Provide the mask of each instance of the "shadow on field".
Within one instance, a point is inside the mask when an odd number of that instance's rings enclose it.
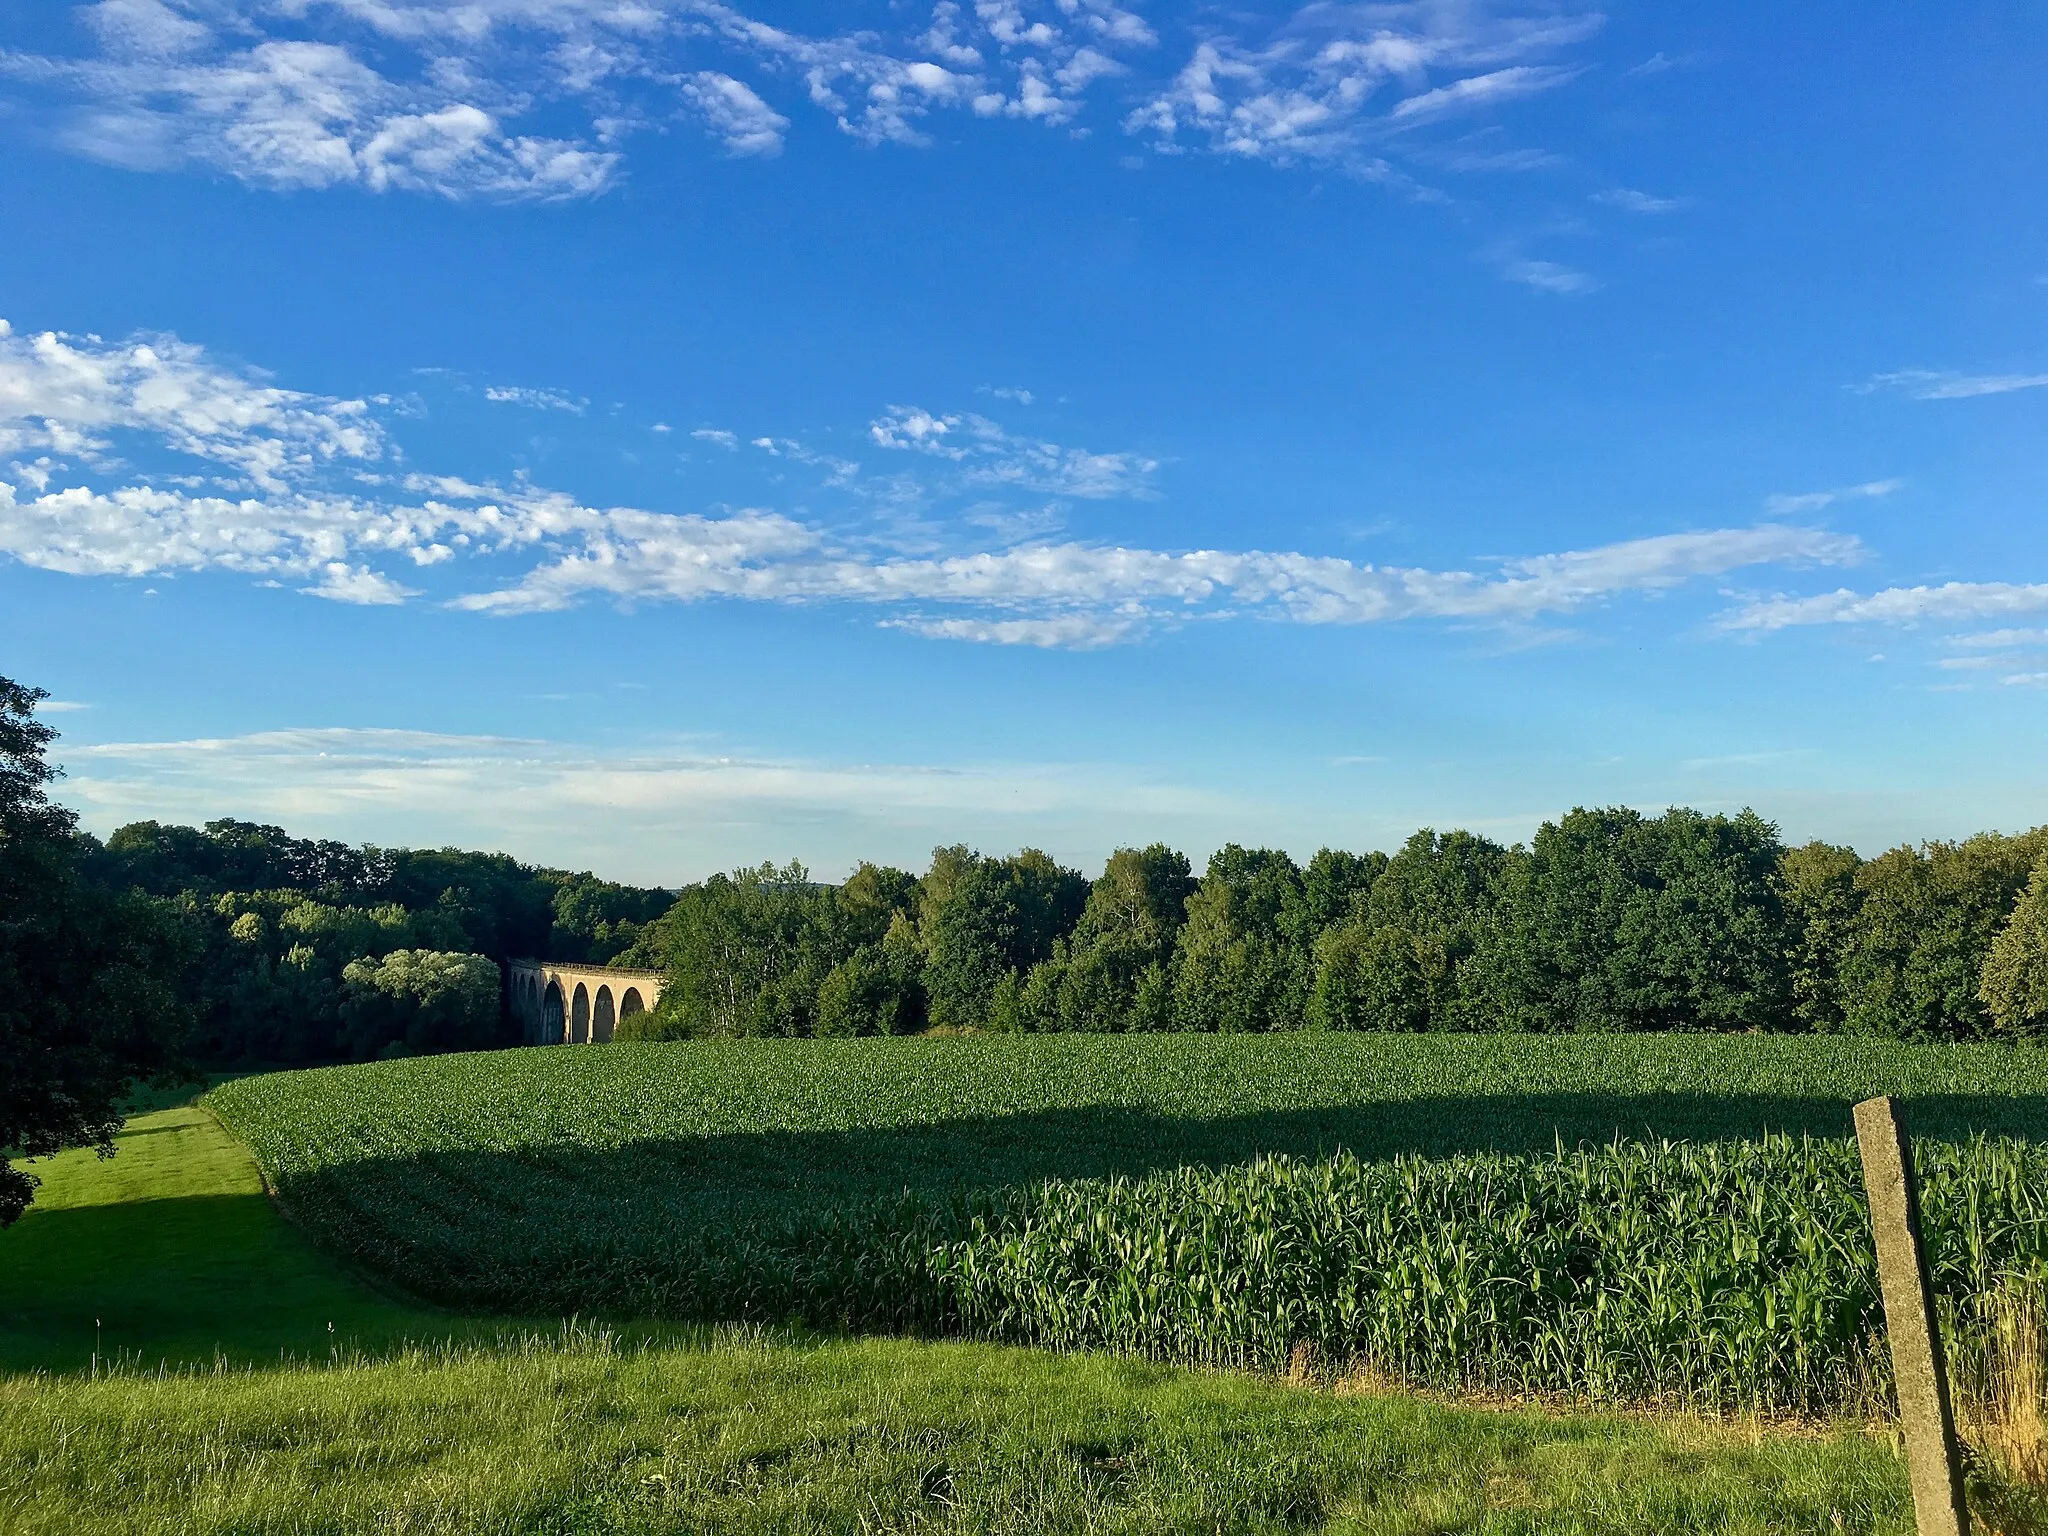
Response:
[[[722,1208],[771,1201],[784,1215],[796,1207],[918,1190],[1017,1186],[1052,1179],[1134,1176],[1185,1165],[1224,1166],[1275,1153],[1315,1159],[1342,1149],[1367,1160],[1477,1152],[1539,1153],[1620,1139],[1709,1141],[1752,1138],[1767,1132],[1845,1139],[1852,1133],[1850,1100],[1749,1096],[1560,1094],[1431,1099],[1193,1119],[1127,1106],[1105,1105],[897,1126],[741,1133],[634,1141],[607,1150],[556,1142],[526,1144],[514,1152],[414,1151],[385,1165],[374,1159],[342,1165],[333,1176],[350,1181],[391,1177],[423,1197],[434,1188],[459,1193],[459,1204],[527,1203],[541,1186],[616,1210],[651,1197],[671,1209],[692,1208],[714,1222]],[[2048,1097],[1961,1095],[1914,1099],[1909,1108],[1916,1135],[1959,1140],[1976,1133],[2048,1141]]]
[[[1222,1166],[1273,1153],[1313,1158],[1344,1149],[1366,1159],[1487,1151],[1529,1153],[1621,1139],[1726,1140],[1774,1132],[1842,1139],[1852,1131],[1847,1099],[1742,1096],[1565,1094],[1422,1099],[1348,1108],[1282,1111],[1195,1120],[1124,1106],[1098,1106],[918,1125],[641,1140],[610,1149],[536,1141],[509,1151],[443,1150],[348,1162],[293,1181],[284,1192],[318,1238],[371,1263],[409,1290],[460,1307],[497,1308],[570,1275],[587,1276],[589,1305],[603,1310],[618,1276],[663,1270],[682,1243],[768,1227],[828,1207],[916,1192],[1019,1187],[1050,1179],[1133,1176],[1185,1165]],[[1920,1098],[1911,1104],[1915,1128],[1925,1138],[1961,1138],[1979,1132],[2048,1141],[2048,1097],[1964,1096]]]

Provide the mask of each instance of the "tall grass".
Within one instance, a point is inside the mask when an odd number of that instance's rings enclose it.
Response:
[[[391,1359],[189,1373],[0,1378],[0,1529],[14,1536],[806,1536],[966,1536],[1296,1536],[1407,1536],[1454,1529],[1500,1536],[1903,1536],[1911,1529],[1903,1477],[1888,1449],[1860,1435],[1756,1438],[1716,1426],[1466,1410],[1409,1399],[1306,1392],[1251,1379],[976,1345],[923,1345],[894,1340],[792,1341],[727,1332],[698,1348],[628,1346],[583,1327],[498,1348],[419,1351]]]

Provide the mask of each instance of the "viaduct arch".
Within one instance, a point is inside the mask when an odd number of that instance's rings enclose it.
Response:
[[[568,1044],[601,1043],[611,1040],[620,1020],[653,1007],[666,983],[660,971],[556,963],[537,960],[515,960],[510,963],[508,984],[512,1014],[520,1021],[527,1044]]]

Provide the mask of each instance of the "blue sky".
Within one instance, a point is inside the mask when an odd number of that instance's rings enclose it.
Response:
[[[1520,837],[1571,804],[1754,806],[1786,830],[1863,847],[2048,821],[2048,216],[2047,14],[2031,6],[1178,6],[1067,0],[825,5],[659,0],[110,0],[0,14],[0,566],[0,671],[52,690],[69,799],[100,832],[133,818],[255,817],[350,840],[463,843],[665,884],[772,856],[836,875],[865,855],[920,866],[934,842],[1039,846],[1088,867],[1121,843],[1390,847],[1423,823]]]

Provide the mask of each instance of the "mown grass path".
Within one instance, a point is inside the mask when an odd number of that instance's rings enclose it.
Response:
[[[0,1239],[0,1298],[8,1373],[0,1376],[0,1529],[11,1536],[454,1535],[646,1536],[688,1533],[1352,1533],[1361,1536],[1816,1532],[1901,1536],[1910,1529],[1903,1477],[1888,1445],[1858,1432],[1791,1436],[1706,1424],[1456,1408],[1408,1398],[1312,1391],[1257,1379],[988,1346],[718,1333],[615,1335],[551,1325],[480,1324],[391,1305],[329,1268],[263,1199],[247,1153],[199,1111],[175,1111],[134,1122],[112,1163],[77,1155],[43,1164],[45,1204]],[[128,1367],[95,1374],[74,1349],[87,1313],[119,1320]],[[157,1362],[212,1359],[273,1362],[160,1372]],[[367,1353],[329,1355],[327,1322]],[[22,1371],[39,1354],[60,1373]]]
[[[334,1340],[381,1341],[428,1323],[341,1274],[272,1209],[253,1158],[203,1109],[188,1106],[139,1117],[124,1127],[111,1161],[77,1150],[33,1166],[45,1184],[18,1227],[0,1235],[0,1369],[76,1370],[93,1360],[139,1359],[145,1364],[211,1362],[218,1353],[240,1361],[330,1351]]]

